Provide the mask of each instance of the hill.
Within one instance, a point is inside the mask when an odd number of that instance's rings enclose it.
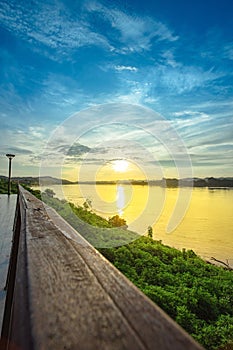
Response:
[[[70,181],[65,179],[60,179],[49,176],[43,176],[41,177],[13,177],[11,178],[12,182],[14,182],[28,185],[29,186],[49,185],[64,184],[72,184],[74,183]],[[9,179],[5,176],[2,176],[1,174],[0,179],[7,181]]]

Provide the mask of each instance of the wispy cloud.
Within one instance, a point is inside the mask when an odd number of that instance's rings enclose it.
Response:
[[[46,3],[36,0],[32,6],[29,2],[20,3],[14,0],[2,1],[0,11],[0,19],[3,26],[19,38],[25,41],[35,50],[41,52],[52,59],[60,61],[65,57],[68,58],[71,52],[85,46],[99,46],[109,51],[128,52],[140,52],[144,50],[150,50],[154,41],[162,41],[173,42],[178,39],[166,25],[149,17],[130,15],[116,8],[108,7],[96,2],[90,3],[84,8],[79,4],[79,10],[83,17],[77,13],[75,17],[71,16],[66,6],[59,2],[54,3]],[[91,12],[100,15],[100,28],[94,27],[90,16]],[[110,27],[111,34],[102,32],[101,26],[107,22]]]
[[[46,144],[48,136],[48,132],[45,127],[36,124],[28,127],[27,128],[24,124],[24,128],[20,129],[16,127],[13,127],[4,132],[4,137],[1,131],[0,146],[1,150],[4,154],[9,152],[15,154],[16,156],[13,163],[13,171],[16,167],[18,170],[18,174],[26,175],[29,168],[31,169],[31,171],[38,175],[38,168],[41,157],[41,154]],[[5,160],[1,159],[0,161],[1,163]]]
[[[233,132],[231,128],[229,128],[229,123],[232,117],[228,115],[224,117],[212,114],[209,115],[205,113],[196,111],[182,111],[180,112],[175,112],[176,119],[170,122],[176,127],[179,134],[184,140],[193,159],[197,162],[204,162],[205,159],[207,163],[212,164],[211,160],[224,164],[228,167],[232,164],[233,146]]]
[[[224,57],[229,59],[232,60],[233,60],[233,42],[231,43],[230,43],[226,45],[225,46],[223,50]]]
[[[2,151],[1,155],[4,155],[8,153],[14,154],[18,156],[19,154],[19,156],[24,155],[32,155],[33,153],[33,151],[28,149],[17,147],[12,146],[8,145],[1,145],[1,153]]]
[[[219,78],[224,74],[220,73],[216,73],[211,70],[206,71],[201,68],[197,67],[187,66],[181,66],[178,68],[170,68],[162,65],[159,69],[154,69],[153,76],[160,76],[160,81],[159,79],[161,85],[167,88],[172,92],[179,93],[179,94],[190,91],[195,88],[199,87],[203,87],[210,82],[215,80]]]
[[[173,51],[169,50],[165,50],[165,51],[161,53],[162,63],[165,65],[171,66],[171,67],[175,68],[181,65],[180,64],[180,63],[176,61]]]
[[[145,17],[134,15],[130,15],[116,8],[107,7],[96,2],[92,2],[87,5],[88,11],[96,13],[101,15],[106,21],[110,23],[111,27],[116,30],[118,36],[120,32],[120,41],[123,45],[122,51],[136,52],[140,52],[144,50],[150,50],[154,40],[161,41],[167,41],[172,42],[178,39],[166,25],[149,17]]]
[[[211,118],[209,115],[203,112],[201,112],[193,110],[183,110],[185,111],[180,111],[172,113],[172,116],[180,118],[175,120],[175,121],[177,124],[189,121],[191,120],[196,122],[194,123],[199,123],[202,121],[210,120]]]
[[[153,66],[149,65],[145,65],[139,68],[134,66],[120,65],[115,65],[115,69],[121,73],[117,76],[121,89],[116,95],[111,98],[122,102],[133,103],[148,105],[152,105],[154,109],[158,108],[158,101],[170,98],[175,98],[177,102],[181,99],[184,100],[184,94],[189,94],[196,90],[198,93],[207,89],[210,97],[213,89],[221,89],[221,79],[225,77],[226,73],[221,71],[216,71],[213,69],[205,69],[199,66],[191,66],[185,65],[180,62],[174,60],[174,62],[169,64],[164,62],[155,63]]]
[[[38,98],[48,102],[48,103],[61,108],[72,106],[78,104],[80,105],[80,102],[85,100],[85,96],[82,90],[77,88],[77,84],[75,80],[70,77],[66,77],[61,74],[57,74],[49,73],[47,77],[43,81],[41,85],[41,94]]]
[[[82,20],[77,18],[74,20],[70,17],[65,7],[58,2],[51,4],[37,1],[32,5],[28,2],[21,3],[17,1],[12,0],[8,1],[4,1],[1,3],[0,14],[0,19],[3,26],[8,30],[18,37],[30,43],[34,43],[41,46],[36,46],[38,49],[43,48],[54,49],[61,55],[60,59],[70,54],[70,50],[76,49],[83,46],[93,45],[94,46],[99,46],[110,49],[111,48],[105,37],[97,33],[90,28],[88,23]],[[51,57],[55,57],[59,61],[59,57],[51,54]]]

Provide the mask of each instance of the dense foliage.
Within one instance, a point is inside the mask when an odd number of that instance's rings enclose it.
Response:
[[[87,206],[77,207],[70,203],[53,198],[49,193],[42,196],[45,202],[54,208],[89,241],[96,247],[108,247],[99,249],[102,254],[109,260],[152,300],[158,305],[190,334],[208,350],[233,350],[233,272],[207,263],[200,258],[191,250],[179,250],[163,245],[161,241],[156,241],[149,237],[138,237],[134,232],[120,228],[114,229],[114,234],[110,233],[111,223],[92,212]],[[124,235],[130,243],[113,248],[108,248],[111,244],[120,245]],[[148,236],[151,231],[148,227]],[[85,223],[91,224],[86,227]]]
[[[67,202],[53,197],[51,192],[46,191],[42,194],[42,198],[44,202],[53,208],[72,226],[86,239],[94,246],[97,247],[106,248],[116,246],[120,246],[124,244],[128,243],[138,238],[138,234],[129,230],[125,230],[125,226],[119,227],[119,223],[125,225],[125,220],[116,219],[114,217],[107,220],[93,213],[91,209],[87,209],[87,205],[81,206],[76,206],[72,203]]]
[[[0,194],[7,194],[8,192],[8,180],[5,178],[0,178]],[[38,198],[41,199],[41,192],[38,190],[34,190],[25,184],[19,184],[21,185],[26,189],[29,191]],[[11,194],[17,194],[18,192],[18,182],[14,181],[11,181]]]
[[[0,194],[7,194],[8,192],[8,180],[4,179],[0,179]],[[17,183],[13,182],[11,182],[11,193],[13,194],[17,194],[18,190],[17,185]]]
[[[101,252],[121,271],[151,299],[173,318],[180,325],[207,349],[220,349],[220,346],[227,344],[229,346],[224,349],[232,349],[229,344],[233,340],[233,273],[224,269],[207,263],[200,258],[191,250],[179,250],[164,245],[159,241],[155,241],[147,237],[142,237],[127,245],[112,249],[102,249]]]
[[[42,199],[41,196],[41,192],[40,190],[36,190],[29,187],[28,185],[24,184],[19,184],[22,186],[27,190],[31,192],[34,196],[41,200]]]

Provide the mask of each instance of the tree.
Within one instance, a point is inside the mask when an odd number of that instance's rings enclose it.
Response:
[[[110,224],[114,227],[121,227],[125,229],[127,229],[128,226],[125,219],[119,217],[119,215],[116,215],[108,219],[109,224]]]
[[[153,230],[151,226],[148,226],[148,236],[149,238],[153,238]]]
[[[47,188],[46,190],[45,188],[44,195],[45,193],[48,197],[53,198],[55,194],[55,192],[51,189]]]
[[[89,199],[87,198],[85,202],[83,204],[84,209],[87,210],[92,208],[92,203],[91,199]]]

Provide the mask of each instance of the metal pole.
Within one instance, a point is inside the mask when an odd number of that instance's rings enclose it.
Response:
[[[13,157],[14,159],[15,155],[11,154],[6,154],[7,158],[8,156],[9,162],[9,166],[8,181],[8,196],[10,195],[11,191],[11,162]]]
[[[8,195],[10,195],[11,191],[11,164],[12,158],[9,158],[9,167],[8,182]]]

